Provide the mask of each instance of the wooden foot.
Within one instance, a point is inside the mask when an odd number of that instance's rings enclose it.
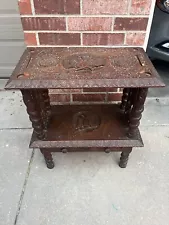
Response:
[[[132,150],[128,151],[125,151],[121,153],[121,155],[119,165],[121,168],[126,168],[127,166],[128,161],[129,157],[129,153],[130,154]]]
[[[104,151],[106,152],[104,153],[110,153],[112,151],[108,148],[107,147]]]
[[[45,156],[44,157],[46,164],[47,168],[52,169],[54,168],[54,164],[51,152],[50,151],[41,149],[41,151],[40,149],[41,153]]]
[[[65,148],[61,149],[62,153],[64,153],[64,154],[68,152],[69,151]]]

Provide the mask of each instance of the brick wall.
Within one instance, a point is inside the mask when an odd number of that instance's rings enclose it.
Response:
[[[148,20],[150,12],[151,4],[154,0],[19,0],[19,6],[24,33],[25,38],[25,42],[28,47],[37,46],[37,47],[46,46],[100,46],[104,47],[107,46],[143,46],[144,44]],[[51,94],[51,100],[55,102],[91,102],[106,102],[119,101],[121,94],[121,89],[97,89],[93,90],[89,89],[79,90],[50,90]]]

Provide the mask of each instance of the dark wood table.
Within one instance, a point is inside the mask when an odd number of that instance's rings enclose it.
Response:
[[[139,48],[41,48],[31,49],[25,51],[8,82],[5,89],[20,89],[22,93],[29,117],[32,123],[33,131],[32,137],[30,143],[30,148],[39,148],[44,156],[48,168],[53,168],[54,164],[51,152],[58,151],[65,153],[71,151],[103,151],[107,152],[114,151],[122,151],[119,166],[123,168],[127,166],[128,157],[133,147],[142,147],[143,143],[138,129],[142,113],[144,109],[144,104],[149,87],[163,87],[164,85],[143,49]],[[121,105],[115,104],[103,105],[65,105],[51,106],[49,98],[48,89],[76,88],[98,88],[111,87],[123,88],[123,95]]]

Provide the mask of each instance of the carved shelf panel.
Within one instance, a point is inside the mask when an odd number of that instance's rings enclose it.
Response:
[[[128,124],[126,124],[125,119],[122,114],[120,114],[118,105],[92,105],[94,106],[86,105],[79,106],[52,106],[52,116],[51,120],[46,136],[46,140],[41,141],[37,139],[35,132],[32,137],[30,147],[37,148],[68,148],[95,147],[117,147],[115,148],[124,147],[139,147],[144,146],[138,129],[134,137],[128,138],[127,134],[128,130]]]

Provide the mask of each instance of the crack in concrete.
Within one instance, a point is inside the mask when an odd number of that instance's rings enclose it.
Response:
[[[0,131],[7,130],[28,130],[33,129],[31,127],[29,128],[0,128]]]
[[[20,211],[22,204],[23,199],[27,184],[30,172],[32,161],[33,163],[34,152],[35,152],[33,148],[32,153],[30,159],[30,161],[28,165],[28,167],[25,178],[23,186],[20,197],[18,205],[16,214],[14,222],[14,225],[18,224],[17,223],[20,212]]]

